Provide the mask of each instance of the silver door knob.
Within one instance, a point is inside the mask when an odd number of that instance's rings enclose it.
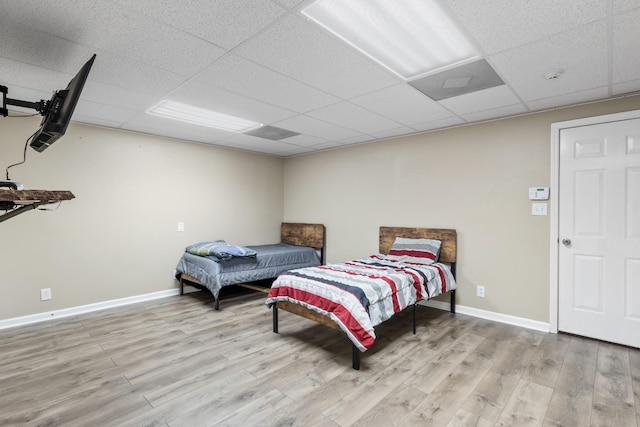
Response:
[[[567,238],[563,238],[565,239],[562,239],[562,243],[566,246],[570,246],[571,244],[571,240]]]

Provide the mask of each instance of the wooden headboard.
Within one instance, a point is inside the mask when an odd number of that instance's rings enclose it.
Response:
[[[312,247],[318,249],[324,248],[325,244],[325,228],[323,224],[290,223],[282,223],[281,230],[281,242],[293,245]]]
[[[379,252],[387,255],[396,237],[413,238],[426,238],[442,241],[441,251],[439,257],[439,262],[455,263],[457,259],[457,233],[455,229],[414,228],[398,227],[389,227],[381,226],[379,233]]]
[[[281,230],[281,242],[288,244],[300,246],[308,246],[320,250],[321,263],[324,264],[325,256],[325,228],[323,224],[291,223],[282,223]]]

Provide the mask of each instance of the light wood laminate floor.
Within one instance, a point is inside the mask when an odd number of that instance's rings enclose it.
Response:
[[[217,425],[240,426],[584,426],[640,426],[640,350],[570,336],[543,333],[419,306],[417,335],[411,334],[411,309],[377,327],[378,340],[372,349],[362,355],[361,371],[351,369],[351,345],[344,334],[281,311],[280,334],[271,333],[271,312],[263,305],[264,294],[241,295],[221,300],[221,311],[213,311],[211,295],[199,292],[0,331],[0,426],[196,426]]]

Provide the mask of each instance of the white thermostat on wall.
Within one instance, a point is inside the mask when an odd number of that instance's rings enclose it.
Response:
[[[529,199],[532,200],[548,200],[549,198],[549,187],[530,187],[529,190]]]

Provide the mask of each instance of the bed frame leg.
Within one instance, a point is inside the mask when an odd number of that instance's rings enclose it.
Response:
[[[180,295],[184,295],[184,280],[181,275],[180,280]]]
[[[360,369],[360,352],[358,348],[353,344],[352,345],[352,365],[353,369],[358,370]]]
[[[274,304],[272,308],[273,329],[274,334],[275,333],[278,333],[278,311],[277,304]]]
[[[414,303],[413,308],[413,334],[416,335],[416,317],[417,305],[418,304]]]
[[[450,291],[450,311],[451,313],[455,313],[455,296],[456,292],[457,291],[454,290]]]
[[[215,310],[219,310],[219,304],[220,296],[217,297],[219,298],[214,298],[214,308]]]

